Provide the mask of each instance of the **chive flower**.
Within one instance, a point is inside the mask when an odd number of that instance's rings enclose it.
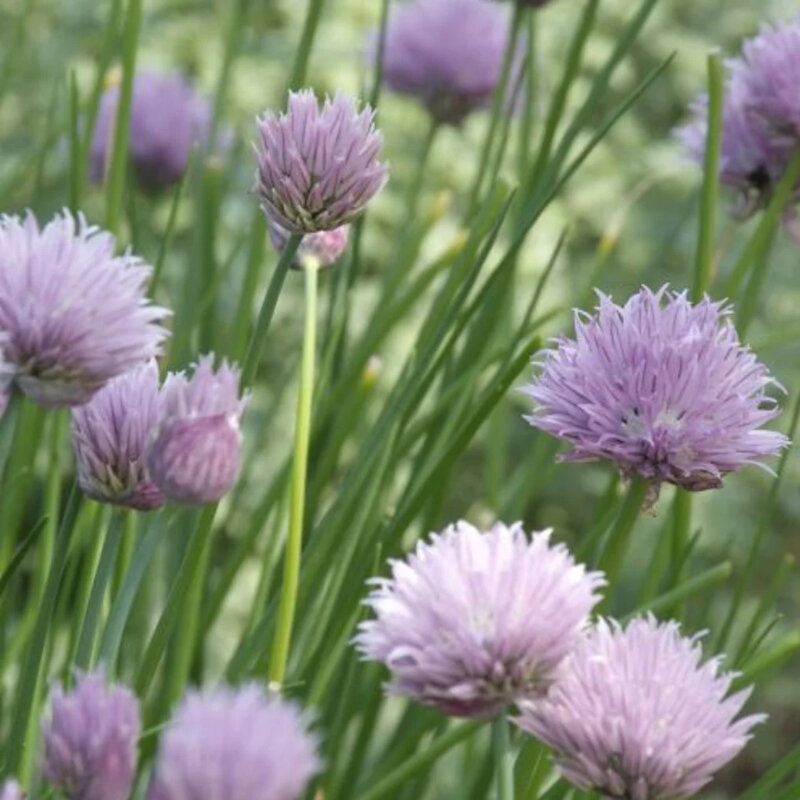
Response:
[[[390,561],[391,577],[372,579],[374,589],[366,601],[375,617],[361,624],[355,642],[364,659],[384,662],[392,674],[389,692],[414,699],[452,716],[489,717],[522,698],[539,696],[550,687],[559,664],[578,640],[598,597],[597,589],[604,583],[601,573],[589,572],[575,561],[564,545],[551,545],[549,530],[528,536],[518,524],[508,527],[500,522],[484,533],[465,522],[459,522],[419,544],[404,561]]]
[[[277,697],[269,697],[255,683],[238,689],[222,688],[210,691],[188,693],[162,735],[146,800],[279,800],[299,800],[311,777],[320,770],[316,739],[306,730],[306,721],[296,706]]]
[[[387,177],[387,168],[379,159],[383,139],[374,126],[375,112],[368,106],[359,111],[353,101],[341,93],[319,105],[313,91],[290,92],[287,112],[278,114],[269,111],[257,120],[259,140],[256,150],[258,164],[254,188],[268,217],[292,233],[306,234],[339,228],[359,216],[372,198],[383,186]]]
[[[562,338],[536,358],[537,376],[523,391],[534,400],[534,411],[527,419],[531,424],[570,443],[572,449],[562,457],[568,460],[608,459],[616,463],[624,476],[641,475],[657,490],[661,482],[669,482],[693,491],[721,487],[723,475],[778,453],[789,441],[781,434],[761,427],[780,413],[775,401],[765,391],[777,384],[753,353],[740,343],[730,318],[730,307],[706,298],[693,305],[684,293],[653,292],[645,286],[621,307],[600,292],[596,314],[575,313],[575,339]]]
[[[800,67],[800,18],[791,23],[773,27],[765,26],[758,35],[745,42],[740,55],[728,62],[724,102],[719,181],[736,190],[736,199],[731,211],[735,217],[745,218],[766,206],[787,169],[791,155],[800,144],[800,103],[796,95],[796,75]],[[707,98],[702,96],[692,105],[692,120],[677,132],[689,155],[701,164],[705,154],[707,123]],[[800,186],[799,180],[789,201],[793,205],[797,202]],[[795,211],[789,208],[785,222],[794,222]]]
[[[41,229],[34,215],[0,217],[0,329],[7,337],[4,347],[5,359],[14,365],[16,383],[25,394],[42,406],[72,406],[86,403],[106,382],[158,355],[168,332],[160,325],[169,312],[149,303],[145,293],[151,269],[129,252],[114,256],[115,237],[64,211]]]
[[[86,404],[72,410],[72,437],[77,466],[78,483],[83,492],[95,500],[141,510],[149,510],[162,506],[165,501],[164,495],[151,481],[147,467],[147,453],[151,436],[159,423],[161,403],[158,368],[154,360],[111,381]]]
[[[438,122],[459,125],[470,113],[489,106],[501,76],[505,50],[508,42],[509,26],[504,10],[484,0],[413,0],[400,6],[390,19],[386,34],[383,71],[384,81],[391,90],[416,98]]]
[[[53,688],[50,698],[50,713],[43,725],[44,751],[42,773],[46,781],[69,800],[126,800],[131,792],[136,771],[137,745],[141,730],[139,704],[129,689],[117,684],[108,685],[102,672],[77,675],[75,688],[69,693],[60,687]]]
[[[160,416],[148,455],[148,467],[153,482],[168,499],[181,503],[202,504],[220,500],[234,484],[239,471],[241,444],[240,419],[249,398],[239,398],[239,370],[225,362],[215,371],[213,355],[206,355],[195,365],[191,377],[182,372],[169,375],[163,385]]]
[[[329,231],[320,231],[304,235],[292,264],[292,268],[301,269],[304,263],[312,261],[320,268],[331,266],[339,259],[347,246],[350,230],[350,225],[345,225]],[[289,241],[290,233],[280,225],[272,220],[268,220],[268,224],[270,239],[277,252],[283,252]]]
[[[25,800],[26,796],[20,785],[15,780],[8,780],[1,784],[0,785],[0,800]]]
[[[751,737],[751,729],[765,718],[762,714],[736,718],[750,694],[750,689],[728,695],[733,675],[720,672],[720,658],[704,661],[697,637],[682,637],[676,622],[659,623],[652,617],[634,619],[624,629],[615,622],[601,621],[565,658],[557,681],[545,698],[522,704],[517,724],[553,749],[556,766],[569,782],[583,791],[598,791],[603,797],[649,800],[679,800],[692,797],[711,780],[714,773],[737,755]]]
[[[135,75],[130,113],[129,151],[134,174],[141,187],[152,192],[162,190],[180,181],[186,169],[193,146],[205,147],[208,141],[212,116],[211,105],[207,99],[199,95],[185,77],[177,73],[166,74],[145,70]],[[120,93],[119,84],[106,89],[101,99],[90,152],[90,177],[95,182],[102,182],[106,175],[113,139]]]

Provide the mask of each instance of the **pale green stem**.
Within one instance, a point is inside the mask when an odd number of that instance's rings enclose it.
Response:
[[[314,382],[316,340],[318,266],[313,263],[308,263],[304,265],[305,277],[305,322],[295,435],[294,452],[291,480],[289,518],[289,526],[284,565],[284,578],[276,628],[270,660],[269,681],[279,685],[283,683],[289,658],[291,637],[299,585],[307,469]]]

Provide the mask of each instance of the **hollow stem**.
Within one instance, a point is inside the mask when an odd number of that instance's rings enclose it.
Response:
[[[276,628],[270,659],[269,680],[278,685],[282,684],[286,672],[299,585],[307,469],[314,381],[316,340],[318,265],[314,262],[304,264],[305,278],[305,321],[300,382],[298,395],[293,464],[291,478],[289,524],[284,566],[284,578]]]

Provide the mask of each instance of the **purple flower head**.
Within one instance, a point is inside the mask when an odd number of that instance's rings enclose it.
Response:
[[[161,409],[158,368],[155,361],[151,361],[111,381],[86,404],[72,410],[72,436],[77,465],[78,482],[84,493],[96,500],[141,510],[148,510],[160,507],[165,501],[164,495],[150,480],[146,459],[150,438],[158,423]]]
[[[620,307],[599,292],[599,305],[594,316],[576,312],[576,339],[559,339],[555,347],[538,356],[539,376],[524,390],[535,402],[533,414],[527,418],[531,424],[572,444],[572,450],[563,457],[570,460],[611,459],[626,477],[639,473],[656,487],[664,480],[693,491],[720,487],[723,475],[777,453],[789,442],[781,433],[760,429],[780,412],[765,390],[776,382],[750,351],[740,343],[729,317],[730,309],[707,298],[693,305],[684,294],[643,288]]]
[[[547,691],[559,664],[578,639],[598,598],[597,589],[603,584],[602,573],[587,573],[562,545],[550,544],[550,530],[527,536],[519,524],[508,527],[500,522],[485,533],[462,521],[431,537],[430,543],[421,542],[405,561],[391,561],[391,578],[373,579],[375,588],[367,600],[376,617],[361,624],[355,642],[364,658],[384,662],[392,673],[391,693],[406,696],[451,715],[476,717],[493,716],[509,703]]]
[[[74,691],[67,693],[60,687],[54,688],[50,696],[51,716],[43,724],[44,756],[42,772],[45,779],[69,800],[126,800],[131,790],[136,771],[137,747],[141,727],[138,701],[127,688],[120,685],[108,685],[102,672],[78,675]]]
[[[8,336],[4,349],[6,359],[15,365],[17,385],[32,399],[43,406],[71,406],[83,404],[109,380],[158,355],[167,333],[160,323],[169,313],[148,303],[145,288],[152,270],[130,252],[114,256],[115,237],[88,224],[82,216],[75,218],[65,211],[41,229],[31,212],[24,219],[13,216],[0,216],[0,327]]]
[[[746,218],[766,205],[787,167],[792,149],[774,140],[764,120],[755,115],[745,73],[739,63],[731,61],[724,99],[722,140],[718,174],[721,183],[737,191],[737,199],[731,211],[735,217]],[[692,106],[693,120],[676,132],[691,158],[699,164],[703,163],[706,147],[708,104],[707,96],[703,95]]]
[[[755,123],[763,125],[776,143],[790,149],[800,144],[800,99],[797,92],[797,83],[800,76],[800,17],[792,23],[775,27],[765,26],[757,36],[744,43],[741,58],[733,64],[734,73],[743,83],[748,100],[748,108]]]
[[[733,676],[719,673],[719,659],[702,662],[702,652],[696,638],[681,637],[677,622],[659,624],[653,617],[634,619],[624,630],[614,622],[601,621],[564,660],[557,681],[545,698],[522,704],[517,724],[553,749],[557,766],[567,780],[583,790],[597,790],[605,797],[644,800],[680,800],[694,796],[722,766],[738,754],[750,737],[750,729],[766,717],[759,715],[735,719],[749,695],[750,689],[726,697]]]
[[[225,688],[187,695],[162,736],[146,800],[298,800],[311,777],[320,770],[316,739],[306,731],[306,720],[294,705],[278,698],[267,697],[261,688],[253,684],[236,690]]]
[[[196,145],[206,146],[210,132],[211,106],[207,99],[198,95],[186,79],[180,74],[162,74],[151,71],[142,71],[136,75],[133,88],[130,127],[130,156],[138,182],[147,190],[158,191],[178,182],[184,174],[192,148]],[[102,95],[91,150],[91,179],[100,183],[105,177],[112,141],[121,87],[113,86]]]
[[[213,355],[206,355],[196,364],[191,378],[183,373],[169,374],[162,390],[161,418],[149,454],[148,465],[153,481],[169,500],[187,503],[202,504],[219,500],[234,484],[239,470],[241,443],[240,420],[248,399],[238,397],[239,370],[224,362],[215,372]]]
[[[257,120],[259,140],[256,150],[258,163],[254,188],[268,217],[290,232],[306,234],[339,228],[359,216],[373,196],[381,189],[387,178],[387,168],[379,159],[383,139],[374,126],[374,111],[368,106],[359,111],[353,101],[339,92],[320,107],[312,90],[289,93],[288,112],[280,114],[268,112]]]
[[[333,265],[339,258],[347,246],[350,230],[350,225],[345,225],[335,229],[307,234],[303,237],[292,266],[298,269],[302,268],[302,263],[312,259],[319,267],[327,267]],[[274,221],[269,220],[269,233],[271,242],[277,251],[281,252],[285,249],[290,235],[288,231]]]
[[[0,800],[25,800],[26,796],[20,785],[15,780],[8,780],[1,784],[0,785]]]
[[[400,7],[391,19],[387,30],[384,59],[384,80],[390,89],[417,98],[439,122],[459,125],[470,112],[489,106],[501,76],[503,60],[508,38],[508,23],[504,9],[483,0],[414,0]]]

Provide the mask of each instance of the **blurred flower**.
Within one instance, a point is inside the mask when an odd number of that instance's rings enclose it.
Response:
[[[405,561],[391,561],[392,577],[372,580],[376,587],[365,603],[375,611],[375,619],[361,623],[355,642],[364,658],[384,662],[393,674],[390,692],[410,697],[450,715],[479,717],[494,715],[509,703],[547,691],[560,662],[577,641],[598,598],[596,591],[603,583],[601,573],[587,573],[562,545],[550,545],[550,531],[536,533],[529,539],[519,524],[509,527],[499,523],[485,533],[462,521],[431,537],[430,543],[421,542]]]
[[[290,232],[306,234],[339,228],[357,217],[386,181],[387,167],[379,160],[382,138],[374,126],[374,111],[368,106],[359,112],[353,101],[339,92],[320,107],[312,90],[289,93],[288,112],[277,115],[269,111],[258,119],[259,144],[256,149],[258,162],[254,187],[268,217]]]
[[[21,787],[15,780],[6,780],[0,787],[0,800],[25,800],[26,796]]]
[[[389,23],[386,35],[383,75],[386,85],[394,91],[416,97],[438,122],[459,125],[469,113],[490,105],[496,87],[500,80],[509,31],[507,16],[503,9],[484,0],[414,0],[401,6]]]
[[[304,718],[295,706],[278,698],[267,697],[261,688],[253,684],[236,690],[225,688],[187,695],[161,737],[160,747],[147,796],[147,800],[282,800],[297,800],[320,765],[315,738],[307,732]]]
[[[158,355],[168,332],[159,324],[169,313],[148,303],[145,290],[151,269],[130,253],[114,256],[114,236],[86,223],[82,216],[75,218],[65,211],[41,229],[31,212],[24,219],[13,216],[0,216],[0,329],[8,333],[4,356],[15,365],[17,385],[32,399],[43,406],[70,406],[83,404],[110,379]]]
[[[742,57],[732,64],[733,73],[743,82],[748,100],[748,109],[755,124],[764,126],[775,143],[791,149],[800,144],[800,99],[797,92],[797,75],[800,70],[800,18],[791,23],[774,27],[764,26],[759,35],[745,42],[742,51]]]
[[[786,170],[792,149],[779,144],[771,137],[769,129],[762,119],[754,118],[749,90],[746,85],[743,72],[739,69],[729,76],[725,90],[723,113],[723,127],[718,175],[721,183],[737,191],[737,198],[730,212],[738,218],[746,218],[765,206],[769,200],[772,192]],[[702,165],[705,156],[707,132],[708,98],[703,94],[692,106],[693,118],[691,122],[677,131],[677,135],[693,160]]]
[[[539,355],[540,375],[524,391],[536,402],[533,414],[527,418],[531,424],[572,444],[572,450],[563,457],[569,460],[611,459],[627,477],[638,474],[652,481],[655,488],[664,480],[693,491],[720,487],[723,475],[777,453],[789,443],[781,433],[759,429],[780,413],[775,402],[764,391],[776,382],[751,351],[741,344],[729,317],[730,309],[707,298],[692,305],[685,295],[643,288],[620,307],[600,292],[597,314],[575,313],[576,340],[558,339],[556,347]]]
[[[140,718],[138,701],[128,689],[120,685],[108,685],[102,672],[77,675],[75,690],[66,694],[61,687],[55,687],[50,696],[51,717],[43,726],[44,750],[43,777],[69,800],[125,800],[130,794],[136,770],[137,744],[140,733]]]
[[[696,638],[681,638],[677,622],[659,624],[653,617],[631,621],[624,631],[617,623],[601,621],[564,660],[557,681],[545,698],[522,704],[518,724],[554,750],[556,766],[574,786],[612,798],[640,798],[644,800],[677,800],[694,796],[720,767],[736,756],[750,738],[750,729],[766,717],[759,715],[735,719],[750,693],[750,689],[726,697],[733,676],[719,673],[719,658],[702,663],[702,653]]]
[[[213,355],[206,355],[196,364],[191,379],[183,373],[169,374],[162,390],[161,418],[149,454],[148,465],[153,481],[168,499],[180,502],[201,504],[219,500],[234,485],[239,469],[241,442],[240,419],[247,402],[247,397],[240,399],[238,395],[239,370],[224,362],[215,372]]]
[[[325,267],[333,265],[339,258],[347,246],[350,230],[350,225],[345,225],[335,229],[307,234],[303,237],[292,266],[299,269],[306,260],[313,259],[319,267]],[[270,239],[277,252],[283,252],[288,242],[290,234],[285,228],[270,219],[268,222]]]
[[[146,456],[150,438],[158,423],[161,406],[158,368],[154,360],[111,381],[86,404],[72,410],[72,436],[77,465],[78,482],[84,493],[96,500],[142,510],[160,507],[165,501],[163,494],[151,481],[146,465]]]
[[[186,168],[192,148],[196,145],[206,147],[209,137],[212,112],[209,101],[198,95],[183,75],[143,71],[135,75],[130,115],[130,156],[138,182],[144,188],[151,191],[161,190],[180,180]],[[91,179],[99,183],[104,179],[111,150],[120,92],[119,84],[106,90],[101,99],[91,148]]]

